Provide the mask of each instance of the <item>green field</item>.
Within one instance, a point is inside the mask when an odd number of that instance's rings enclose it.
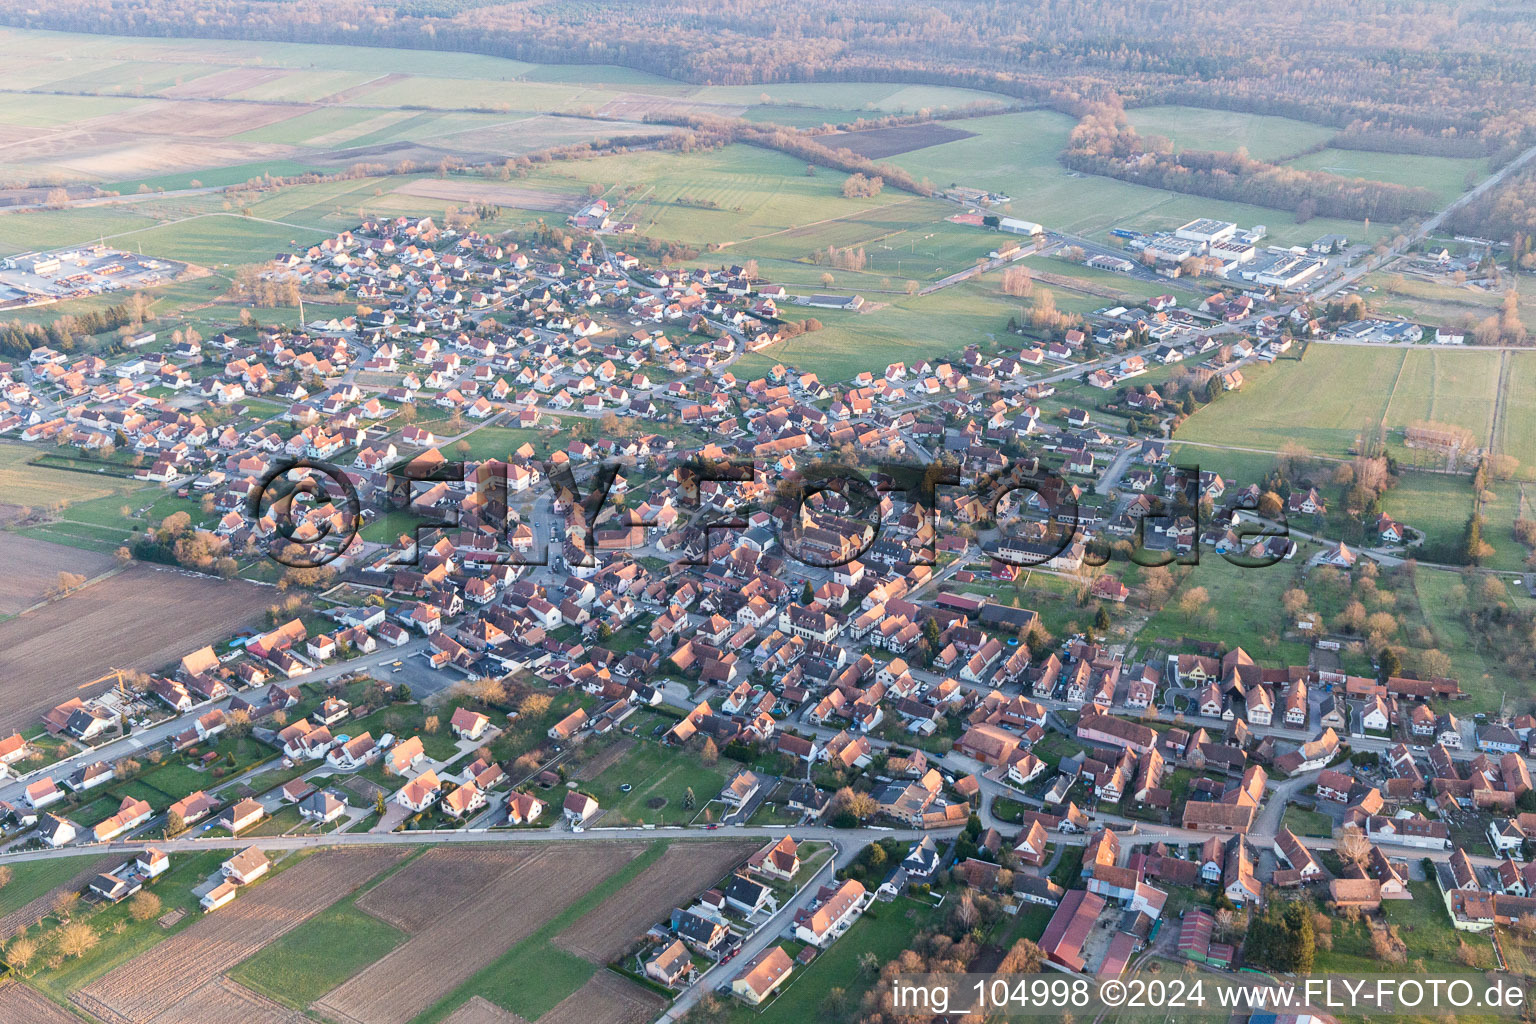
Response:
[[[1429,546],[1451,544],[1461,537],[1472,509],[1473,496],[1469,477],[1422,473],[1402,473],[1398,483],[1383,496],[1381,509],[1399,522],[1423,532]]]
[[[1126,114],[1131,126],[1141,135],[1157,134],[1169,137],[1177,150],[1193,149],[1231,152],[1243,147],[1255,159],[1271,161],[1293,155],[1327,140],[1335,134],[1335,129],[1288,118],[1182,106],[1156,106],[1128,110]]]
[[[889,192],[867,199],[846,199],[840,192],[846,175],[824,170],[807,177],[804,164],[783,154],[735,144],[709,153],[642,152],[585,161],[556,163],[535,170],[524,182],[529,186],[552,185],[564,191],[584,191],[590,183],[609,189],[616,184],[637,186],[629,199],[615,193],[607,197],[625,219],[635,222],[641,233],[703,246],[744,241],[822,221],[847,217],[913,199],[904,193]],[[914,223],[940,220],[940,204],[932,203],[927,214]],[[810,238],[799,252],[807,253],[818,245],[819,238]],[[752,254],[743,247],[743,253],[731,252],[731,258]],[[708,208],[685,203],[712,203]]]
[[[407,937],[403,932],[356,908],[350,899],[323,911],[231,971],[232,979],[281,1003],[300,1010],[365,967],[391,951]]]
[[[267,161],[204,169],[159,176],[131,179],[110,184],[103,187],[125,194],[133,194],[143,186],[155,190],[170,190],[238,184],[269,174],[276,177],[295,176],[313,172],[325,173],[328,169],[320,165],[294,160],[275,159]]]
[[[132,99],[68,95],[29,95],[18,93],[0,93],[0,124],[37,127],[47,127],[114,114],[136,105],[138,101]]]
[[[1465,427],[1478,439],[1487,439],[1493,413],[1491,399],[1497,379],[1497,354],[1474,350],[1438,351],[1418,349],[1312,345],[1303,361],[1281,360],[1273,364],[1244,366],[1245,385],[1240,392],[1226,394],[1188,419],[1179,430],[1177,439],[1274,451],[1287,441],[1300,443],[1316,454],[1345,456],[1362,432],[1384,422],[1391,431],[1428,418]]]
[[[1166,605],[1149,619],[1138,636],[1139,643],[1156,645],[1165,640],[1175,645],[1184,638],[1217,642],[1226,648],[1241,647],[1266,665],[1307,664],[1309,643],[1282,637],[1288,623],[1279,599],[1286,590],[1297,585],[1298,574],[1310,549],[1304,546],[1291,560],[1264,567],[1241,567],[1207,550],[1202,550],[1199,564],[1191,568],[1183,584],[1175,591]],[[1208,599],[1202,608],[1189,617],[1178,606],[1183,595],[1195,588],[1205,588]]]
[[[1492,425],[1493,409],[1492,398],[1498,389],[1500,353],[1458,349],[1408,353],[1398,377],[1387,415],[1388,426],[1397,427],[1421,421],[1445,422],[1464,427],[1471,431],[1476,443],[1485,443]],[[1320,353],[1314,351],[1308,355],[1309,360]]]
[[[700,816],[706,803],[715,798],[737,765],[724,757],[714,769],[703,765],[695,756],[666,747],[651,739],[644,739],[594,779],[580,781],[580,789],[597,799],[605,812],[601,820],[603,825],[632,824],[687,824]],[[693,810],[684,807],[686,793],[691,788],[696,802]],[[627,784],[633,788],[624,794],[619,787]],[[650,806],[655,801],[666,801],[662,807]]]
[[[976,344],[985,352],[1016,351],[1027,344],[1020,337],[1006,334],[1007,319],[1020,313],[1020,300],[1004,296],[998,288],[996,272],[922,296],[880,296],[889,305],[859,313],[792,307],[785,311],[791,318],[814,317],[823,323],[824,329],[781,342],[760,353],[743,355],[731,369],[739,379],[749,380],[781,362],[819,375],[823,381],[846,380],[865,370],[880,372],[889,362],[955,356],[967,345]],[[1051,289],[1059,310],[1085,314],[1103,302],[1062,289]],[[834,274],[835,288],[843,288],[842,275]]]
[[[9,865],[11,881],[0,889],[0,918],[18,910],[68,881],[87,867],[88,860],[73,858],[61,858],[45,860],[24,861]]]
[[[4,503],[44,509],[140,490],[142,486],[133,480],[66,470],[40,468],[27,464],[46,449],[13,443],[0,443],[0,496]]]
[[[1039,110],[965,120],[962,127],[976,136],[892,157],[890,161],[942,188],[954,183],[1003,191],[1014,199],[1003,212],[1042,223],[1048,228],[1096,236],[1108,241],[1107,230],[1115,225],[1147,230],[1171,228],[1201,216],[1219,217],[1245,225],[1266,224],[1271,243],[1305,245],[1322,233],[1335,232],[1358,238],[1365,231],[1359,222],[1315,218],[1300,226],[1289,213],[1256,206],[1216,201],[1068,171],[1057,161],[1075,121],[1054,111]]]
[[[1529,685],[1525,680],[1512,675],[1495,652],[1481,650],[1472,640],[1463,618],[1466,602],[1463,579],[1455,572],[1428,570],[1421,567],[1415,575],[1416,617],[1406,608],[1399,617],[1406,626],[1421,622],[1429,627],[1439,648],[1449,656],[1452,664],[1451,675],[1458,679],[1463,690],[1471,695],[1470,709],[1491,712],[1498,706],[1502,694],[1521,701],[1527,699]]]
[[[1504,297],[1504,288],[1513,287],[1521,297],[1520,318],[1528,329],[1536,329],[1536,284],[1529,276],[1505,277],[1502,288],[1494,290],[1437,282],[1390,272],[1375,272],[1366,276],[1363,282],[1379,290],[1368,297],[1372,310],[1415,320],[1426,325],[1467,329],[1474,328],[1479,321],[1498,313]]]
[[[807,1021],[829,1019],[822,1006],[832,988],[844,988],[855,1005],[874,980],[859,970],[859,961],[867,953],[872,953],[880,965],[894,960],[908,947],[914,934],[942,919],[943,911],[905,898],[889,903],[876,903],[866,911],[847,933],[806,967],[798,968],[767,1007],[756,1011],[736,1003],[730,1005],[727,1018],[728,1024],[800,1024]]]
[[[1447,914],[1444,901],[1433,882],[1413,882],[1409,884],[1412,900],[1387,900],[1382,903],[1381,917],[1388,925],[1397,925],[1411,960],[1422,959],[1428,971],[1437,974],[1466,974],[1470,969],[1458,956],[1459,945],[1464,942],[1473,952],[1478,967],[1492,968],[1495,959],[1489,935],[1455,931]],[[1382,969],[1381,961],[1374,953],[1365,924],[1334,918],[1332,950],[1317,949],[1314,969],[1320,973],[1379,973]]]
[[[202,883],[229,856],[228,851],[211,850],[172,857],[171,866],[150,888],[161,900],[164,913],[182,909],[186,914],[170,928],[161,928],[156,920],[135,922],[130,919],[126,902],[96,910],[88,919],[100,938],[98,944],[87,957],[68,960],[58,967],[33,966],[29,982],[59,1003],[67,1003],[69,995],[201,919],[197,897],[192,894],[193,887]],[[76,872],[84,866],[83,860],[69,858],[58,863],[72,864]],[[279,871],[297,860],[289,857],[277,867]]]
[[[915,112],[922,110],[956,109],[978,103],[1011,103],[1016,101],[993,93],[945,86],[906,86],[894,83],[860,82],[829,82],[705,87],[692,93],[689,98],[714,103],[770,106],[831,108],[869,113]]]
[[[1489,173],[1488,160],[1484,158],[1459,158],[1374,152],[1327,148],[1287,162],[1286,166],[1310,170],[1318,170],[1351,178],[1361,178],[1430,189],[1443,203],[1448,203]]]
[[[1276,455],[1265,452],[1245,451],[1191,444],[1175,444],[1170,450],[1169,464],[1192,467],[1197,466],[1203,471],[1212,471],[1221,475],[1231,488],[1233,482],[1243,485],[1260,482],[1276,465]]]
[[[1491,483],[1489,492],[1493,498],[1482,503],[1482,512],[1485,518],[1483,537],[1494,549],[1494,554],[1483,563],[1488,568],[1516,571],[1523,571],[1529,551],[1514,535],[1514,523],[1517,518],[1535,518],[1536,490],[1526,480],[1497,481]],[[1521,502],[1522,490],[1525,494],[1525,504],[1522,511]]]
[[[1509,369],[1494,438],[1495,447],[1499,452],[1512,455],[1523,462],[1521,477],[1527,480],[1536,479],[1536,436],[1536,357],[1523,353],[1511,353]]]

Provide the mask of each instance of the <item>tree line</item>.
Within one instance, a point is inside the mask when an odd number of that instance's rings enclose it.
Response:
[[[1293,212],[1300,223],[1314,216],[1393,222],[1436,209],[1436,195],[1427,189],[1345,177],[1329,173],[1272,164],[1251,158],[1242,148],[1234,152],[1186,150],[1175,153],[1171,141],[1158,135],[1141,136],[1130,126],[1120,105],[1106,102],[1088,113],[1073,130],[1061,161],[1071,169],[1203,197],[1261,205]]]

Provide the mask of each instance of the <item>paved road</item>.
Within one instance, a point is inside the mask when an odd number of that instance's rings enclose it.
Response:
[[[467,830],[348,833],[270,837],[181,838],[169,840],[136,840],[0,854],[0,863],[121,853],[130,854],[151,846],[169,853],[217,849],[241,849],[253,845],[276,851],[338,847],[448,843],[650,840],[703,840],[737,838],[780,838],[789,831],[788,827],[722,826],[714,829],[656,828],[590,828],[578,833],[553,828],[546,830],[517,829],[498,831]],[[838,830],[823,825],[792,829],[797,840],[826,841],[848,846],[855,854],[866,843],[882,836],[909,840],[930,834],[946,839],[958,834],[958,829],[929,833],[916,830],[875,831],[867,830]]]
[[[113,763],[123,758],[135,756],[150,748],[163,744],[173,735],[187,730],[197,718],[215,709],[227,709],[236,696],[249,698],[255,694],[246,693],[199,705],[187,715],[171,718],[138,730],[128,736],[91,750],[79,752],[18,779],[9,779],[0,784],[0,800],[19,804],[26,785],[46,775],[58,779],[65,778],[79,768],[101,761]],[[426,649],[426,639],[415,639],[400,647],[387,649],[349,661],[333,664],[289,681],[293,684],[321,683],[344,674],[387,666],[394,661],[413,657]],[[440,679],[439,690],[457,681],[455,676],[433,672],[433,680]],[[413,672],[411,681],[414,688],[422,675]],[[379,677],[390,678],[390,672],[378,672]]]
[[[1502,168],[1425,220],[1412,232],[1404,237],[1402,244],[1393,246],[1380,256],[1368,256],[1358,266],[1346,271],[1335,280],[1312,293],[1311,298],[1320,301],[1342,288],[1354,283],[1372,271],[1385,266],[1405,252],[1409,246],[1437,230],[1450,214],[1495,187],[1511,174],[1536,157],[1536,145],[1522,153]]]

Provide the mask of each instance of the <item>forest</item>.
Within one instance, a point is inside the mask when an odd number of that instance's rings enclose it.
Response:
[[[1239,0],[1221,5],[1178,0],[1129,5],[1108,0],[1063,0],[1045,5],[989,0],[922,5],[876,0],[851,5],[819,0],[595,0],[555,4],[508,4],[487,0],[290,0],[160,0],[153,4],[92,0],[36,5],[26,0],[0,0],[0,23],[36,28],[145,36],[186,36],[383,46],[479,53],[544,63],[610,63],[703,85],[874,80],[973,87],[1069,110],[1116,93],[1132,105],[1175,103],[1291,116],[1340,127],[1362,141],[1404,147],[1405,151],[1510,156],[1536,136],[1536,9],[1515,0],[1363,0],[1343,5],[1329,0]]]

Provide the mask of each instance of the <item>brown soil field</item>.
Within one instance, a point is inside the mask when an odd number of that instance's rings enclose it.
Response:
[[[589,912],[553,940],[555,944],[597,964],[606,964],[623,952],[634,940],[675,907],[689,903],[692,897],[713,885],[729,870],[763,844],[757,840],[710,842],[678,842],[602,904]]]
[[[416,933],[474,896],[504,873],[536,853],[520,844],[505,844],[500,848],[450,846],[434,847],[355,901],[358,908],[410,934]]]
[[[622,737],[582,765],[575,775],[576,779],[583,781],[595,778],[614,764],[636,744],[632,737]]]
[[[0,534],[0,564],[5,567],[6,582],[0,589],[0,615],[14,615],[43,599],[48,591],[57,585],[59,572],[65,571],[91,578],[113,567],[117,561],[111,555],[70,547],[11,533]]]
[[[297,116],[316,108],[310,106],[237,102],[224,103],[213,100],[164,100],[149,102],[125,112],[119,112],[80,122],[82,127],[132,131],[133,136],[156,135],[221,139]]]
[[[501,184],[442,180],[417,180],[393,190],[398,193],[422,197],[444,199],[461,202],[486,203],[533,210],[572,211],[580,205],[581,197],[575,193],[564,193],[541,189],[527,188]]]
[[[58,886],[22,907],[0,918],[0,940],[6,940],[24,926],[28,926],[51,911],[51,907],[54,896],[61,891],[80,890],[94,875],[114,869],[125,859],[121,854],[107,859],[82,861],[83,866],[79,873],[63,884]],[[11,1020],[4,1012],[0,1012],[0,1021]]]
[[[303,1014],[285,1007],[225,978],[219,978],[194,991],[153,1019],[153,1024],[311,1024],[310,1019]]]
[[[252,68],[231,68],[200,77],[194,80],[162,90],[159,95],[169,98],[221,98],[285,76],[290,73],[288,69],[278,68]]]
[[[18,982],[0,984],[0,1020],[14,1024],[80,1024],[79,1018],[61,1008],[36,991]]]
[[[641,1024],[654,1020],[666,1003],[662,997],[624,978],[605,970],[599,972],[580,988],[539,1018],[538,1024]]]
[[[138,563],[105,580],[0,624],[0,734],[33,725],[41,713],[72,697],[82,695],[79,687],[113,668],[150,670],[164,667],[197,648],[222,639],[241,626],[256,621],[273,598],[271,589],[239,580],[222,580]]]
[[[519,1015],[509,1012],[479,996],[473,996],[443,1021],[443,1024],[529,1024],[526,1020]]]
[[[972,137],[975,133],[935,123],[893,127],[821,136],[817,141],[834,149],[845,148],[867,158],[878,159],[901,154],[961,139]]]
[[[107,1024],[148,1024],[222,974],[357,888],[399,859],[403,851],[389,847],[319,852],[239,895],[233,903],[203,918],[74,994],[75,1003]]]
[[[428,927],[312,1004],[318,1015],[343,1024],[407,1024],[545,922],[576,902],[590,889],[639,854],[646,844],[590,842],[545,845],[475,894],[476,913],[441,916]]]

